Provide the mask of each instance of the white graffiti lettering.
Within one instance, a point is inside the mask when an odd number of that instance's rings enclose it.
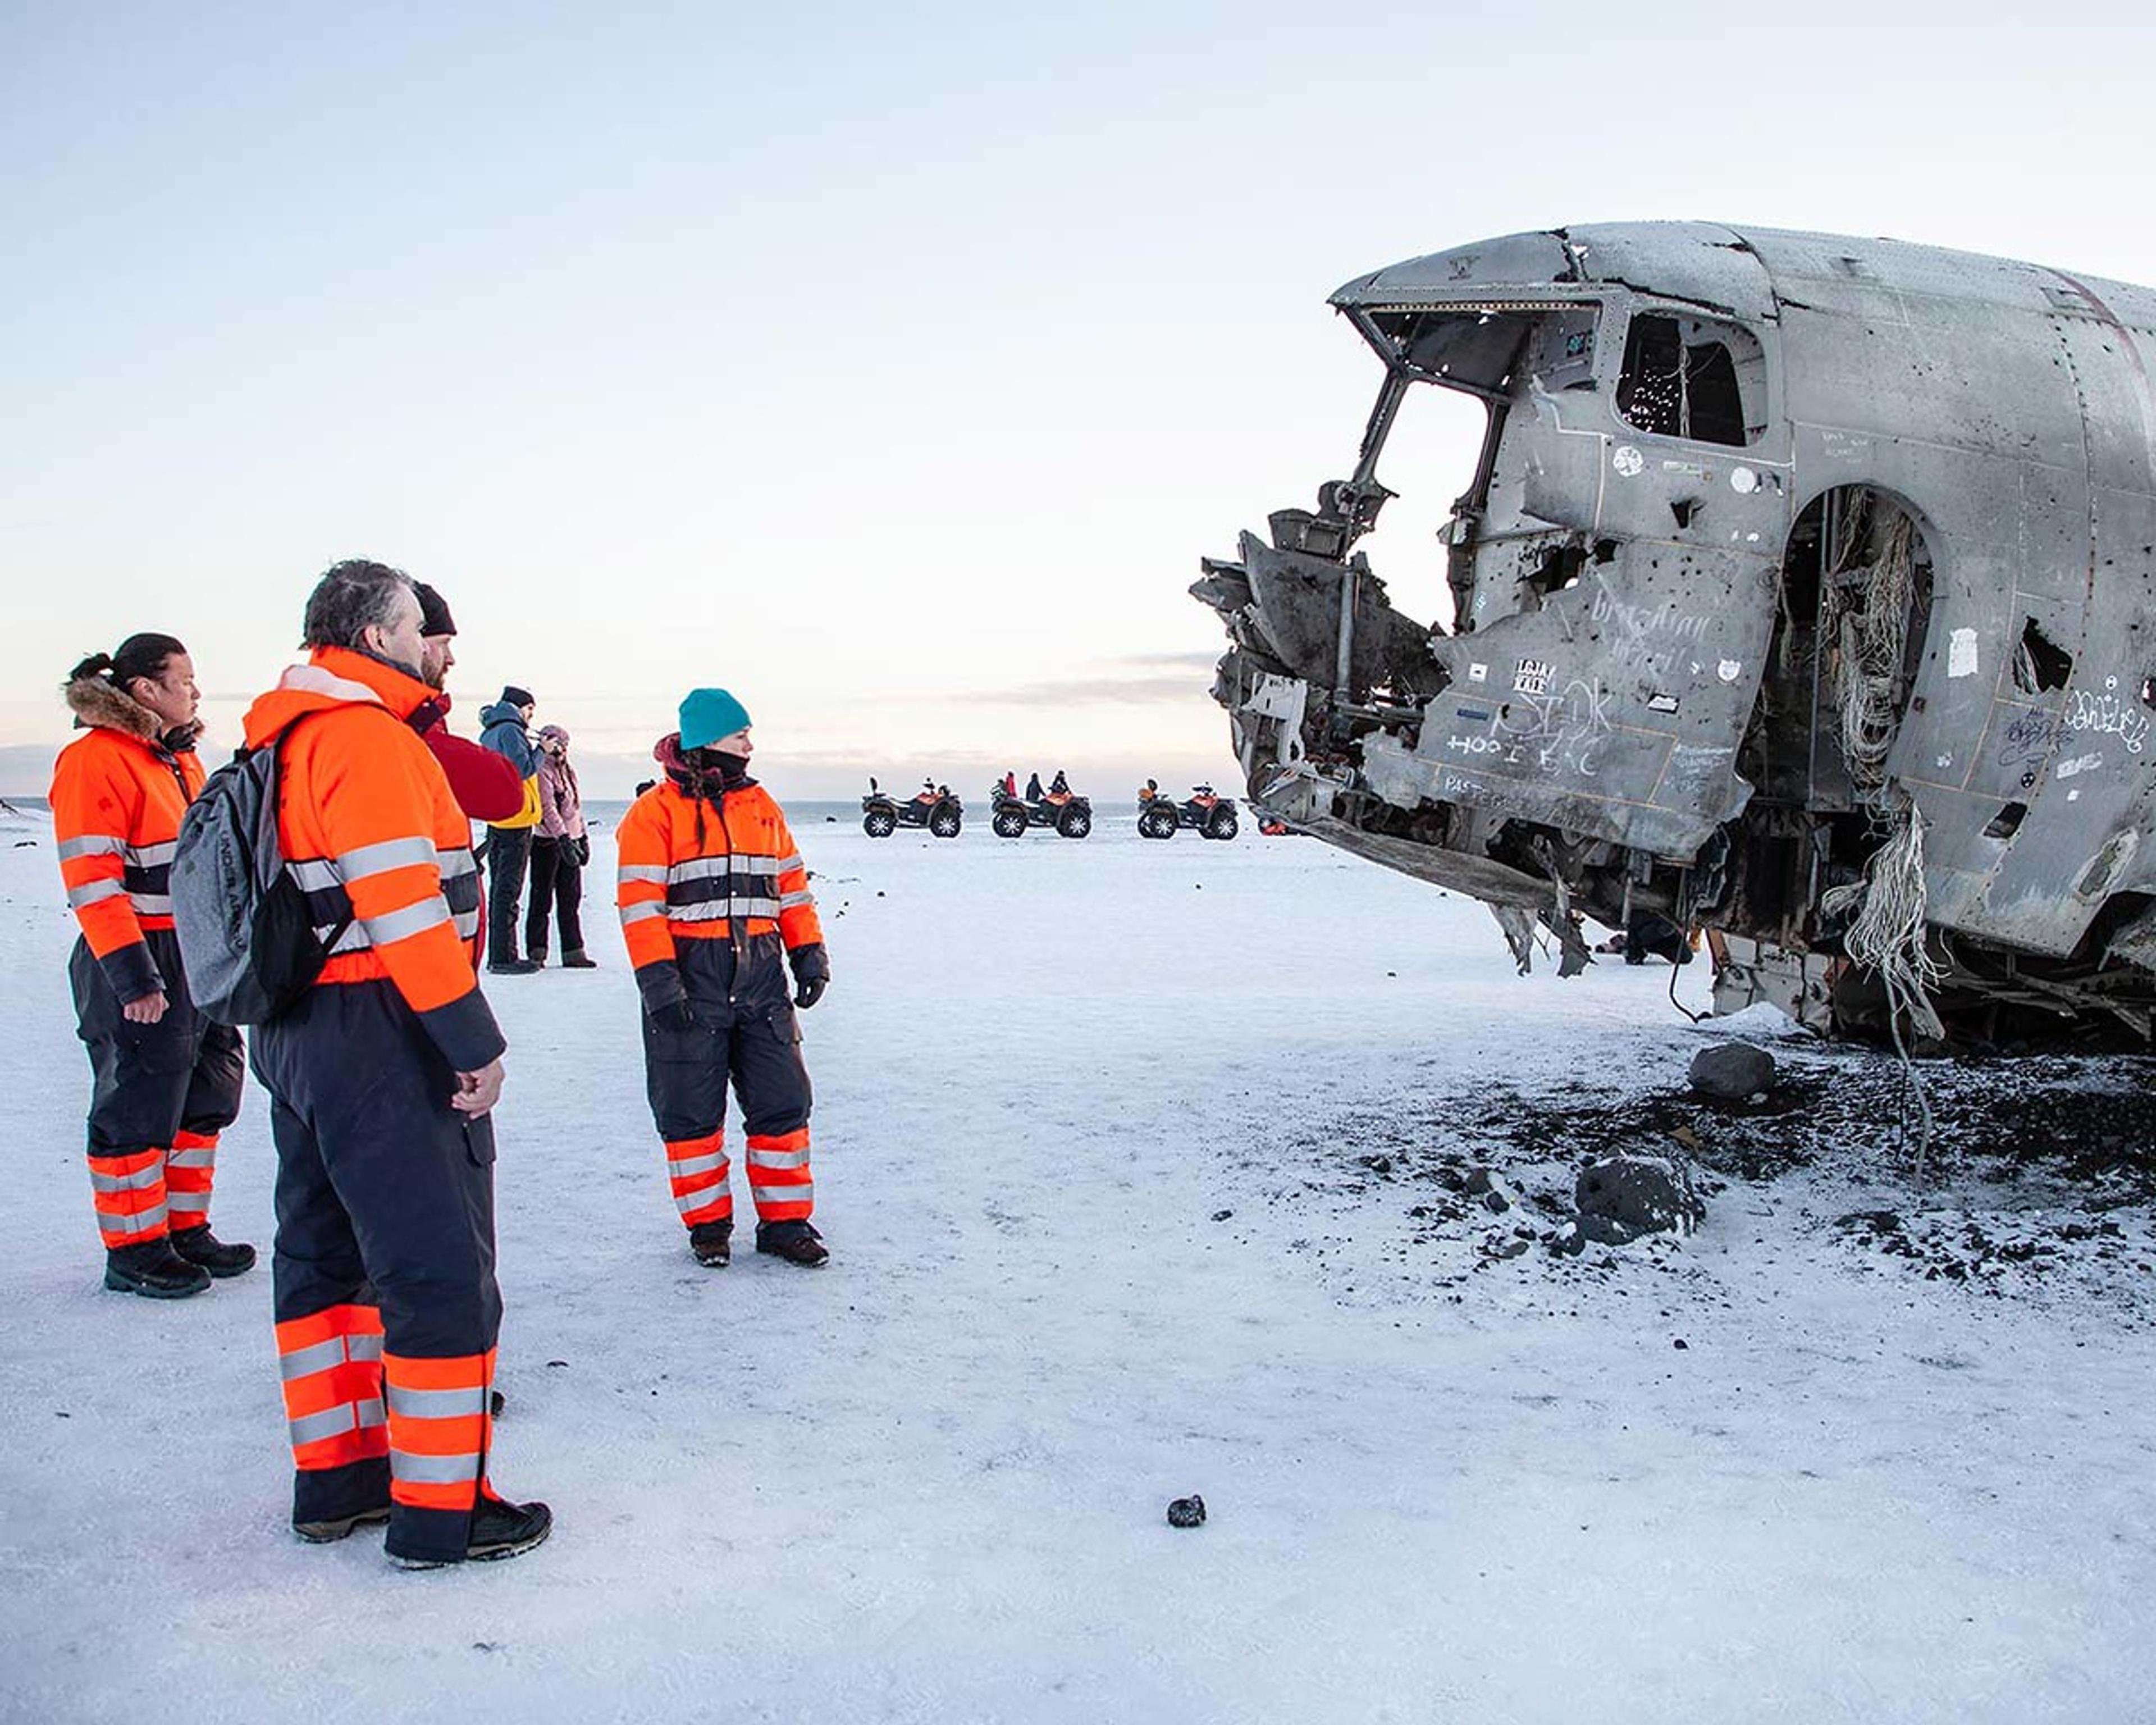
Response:
[[[2123,701],[2114,693],[2095,694],[2085,690],[2073,690],[2064,719],[2066,727],[2077,732],[2118,737],[2130,753],[2140,753],[2151,728],[2151,718],[2133,704]]]

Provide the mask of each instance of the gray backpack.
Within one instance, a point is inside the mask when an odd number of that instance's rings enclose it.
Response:
[[[240,752],[212,774],[182,818],[170,878],[175,927],[190,993],[198,1008],[218,1023],[236,1026],[264,1024],[288,1011],[315,982],[335,943],[350,925],[349,915],[325,939],[317,934],[304,893],[284,863],[277,833],[280,746],[292,727],[289,725],[265,744]]]

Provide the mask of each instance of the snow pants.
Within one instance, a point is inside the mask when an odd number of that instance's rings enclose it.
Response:
[[[574,841],[540,837],[532,842],[530,870],[530,905],[525,924],[526,954],[536,958],[548,950],[548,921],[551,913],[558,923],[562,953],[582,953],[584,945],[580,914],[583,866],[577,860]]]
[[[277,1344],[295,1466],[294,1522],[327,1521],[389,1507],[388,1551],[398,1557],[454,1561],[463,1558],[491,1445],[490,1391],[501,1306],[495,1271],[492,1119],[463,1117],[449,1106],[456,1076],[390,982],[316,985],[290,1013],[260,1028],[254,1037],[254,1070],[273,1098],[272,1128],[278,1153],[274,1294]]]
[[[237,1117],[244,1082],[245,1055],[237,1031],[209,1020],[195,1008],[187,992],[176,936],[170,930],[150,930],[145,937],[158,969],[167,979],[167,1009],[155,1025],[130,1023],[103,968],[79,937],[69,959],[69,979],[80,1038],[87,1049],[94,1077],[87,1129],[87,1152],[97,1223],[108,1250],[146,1242],[208,1224],[218,1136]]]
[[[490,827],[487,842],[489,917],[485,957],[490,964],[511,961],[517,957],[517,927],[531,850],[534,828]]]
[[[732,1219],[733,1204],[723,1127],[726,1091],[731,1081],[742,1112],[750,1194],[761,1222],[808,1219],[814,1209],[808,1127],[813,1097],[793,1009],[783,1005],[754,1017],[724,1023],[722,1004],[696,1000],[692,988],[692,1007],[712,1015],[688,1033],[665,1030],[644,1019],[648,1094],[658,1132],[665,1141],[671,1189],[682,1220],[689,1227]]]

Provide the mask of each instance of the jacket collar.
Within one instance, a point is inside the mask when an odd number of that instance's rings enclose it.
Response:
[[[302,715],[349,706],[377,706],[401,721],[408,721],[435,695],[421,680],[367,655],[344,648],[327,647],[313,649],[306,663],[288,667],[275,688],[256,700],[246,716],[245,734],[249,747],[259,747]]]
[[[660,739],[652,753],[667,777],[685,796],[719,803],[726,793],[754,788],[757,782],[747,773],[745,766],[737,773],[729,774],[723,768],[692,765],[680,748],[677,732]]]

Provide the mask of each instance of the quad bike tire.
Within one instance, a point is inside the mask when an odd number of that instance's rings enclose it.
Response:
[[[992,829],[998,837],[1007,839],[1022,838],[1026,829],[1027,818],[1022,811],[1012,809],[1002,809],[996,812],[992,819]]]
[[[1203,836],[1209,839],[1228,840],[1235,838],[1239,829],[1238,818],[1234,808],[1222,805],[1210,811],[1203,830]]]
[[[948,803],[937,805],[932,814],[928,824],[930,834],[938,839],[953,839],[959,835],[963,824],[962,810]]]
[[[1090,811],[1073,807],[1066,807],[1058,814],[1056,829],[1060,835],[1067,839],[1082,839],[1090,834],[1091,822]]]
[[[891,810],[879,808],[870,809],[865,814],[862,823],[865,834],[872,838],[888,838],[894,832],[897,824],[896,814]]]
[[[1178,823],[1173,810],[1148,807],[1141,813],[1137,822],[1138,832],[1142,837],[1152,839],[1168,839],[1175,836]]]

